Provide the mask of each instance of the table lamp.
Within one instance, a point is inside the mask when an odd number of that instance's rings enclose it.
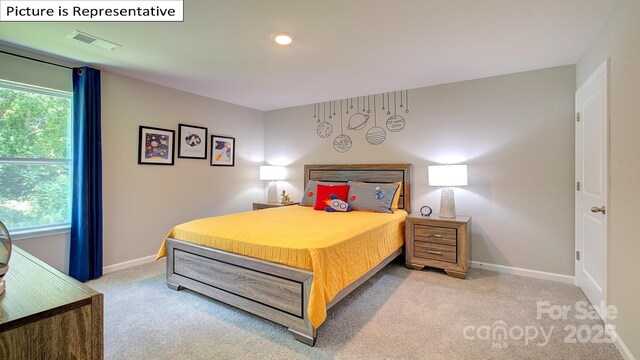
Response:
[[[440,217],[445,218],[456,218],[454,191],[451,186],[467,186],[467,165],[434,165],[428,167],[429,186],[446,186],[441,192]]]
[[[285,179],[286,169],[281,166],[260,166],[260,180],[266,180],[270,181],[268,188],[267,202],[272,203],[278,203],[277,188],[276,181]]]

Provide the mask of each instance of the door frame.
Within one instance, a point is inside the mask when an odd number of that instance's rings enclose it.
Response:
[[[578,114],[580,109],[578,99],[579,94],[596,81],[601,78],[603,79],[605,88],[604,95],[604,101],[606,108],[606,123],[604,127],[606,142],[606,158],[607,164],[606,169],[602,170],[606,172],[607,185],[604,192],[605,202],[607,209],[607,216],[604,220],[606,239],[604,243],[604,251],[603,284],[604,304],[592,304],[597,306],[596,308],[603,321],[608,325],[608,321],[603,312],[608,304],[608,258],[609,228],[608,220],[610,212],[609,202],[610,194],[610,143],[609,134],[610,118],[608,97],[609,85],[609,60],[607,57],[588,78],[576,91],[575,96],[575,109],[576,114],[575,125],[575,200],[575,222],[574,226],[575,234],[575,248],[574,265],[575,277],[574,284],[579,287],[580,283],[579,279],[580,273],[580,262],[577,258],[577,251],[581,251],[581,259],[584,259],[583,250],[583,237],[579,236],[578,226],[581,215],[581,195],[582,189],[577,190],[578,181],[583,185],[581,160],[583,155],[581,138],[582,124],[577,121]]]

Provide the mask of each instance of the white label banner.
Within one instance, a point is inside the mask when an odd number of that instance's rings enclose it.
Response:
[[[146,21],[159,22],[183,22],[183,0],[177,0],[136,1],[132,0],[99,1],[87,0],[74,1],[60,0],[38,1],[22,0],[1,0],[0,5],[0,22],[54,22],[77,21],[92,22],[142,22]]]

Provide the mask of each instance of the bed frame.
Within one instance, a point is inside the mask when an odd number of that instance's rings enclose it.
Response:
[[[315,346],[317,331],[308,319],[307,309],[313,273],[306,270],[278,264],[168,238],[167,245],[166,277],[168,287],[174,290],[186,288],[239,308],[287,327],[295,339],[311,346]],[[305,165],[304,170],[305,185],[309,180],[328,181],[349,181],[390,182],[403,181],[399,203],[399,207],[410,213],[411,164],[361,164],[359,165]],[[327,304],[327,310],[401,254],[401,247],[360,278],[337,294],[331,302]]]

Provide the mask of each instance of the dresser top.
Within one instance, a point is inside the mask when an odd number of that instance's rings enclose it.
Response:
[[[0,297],[0,331],[4,331],[21,325],[92,303],[92,297],[98,293],[76,280],[64,274],[17,247],[13,246],[8,272],[4,277],[6,290]]]

